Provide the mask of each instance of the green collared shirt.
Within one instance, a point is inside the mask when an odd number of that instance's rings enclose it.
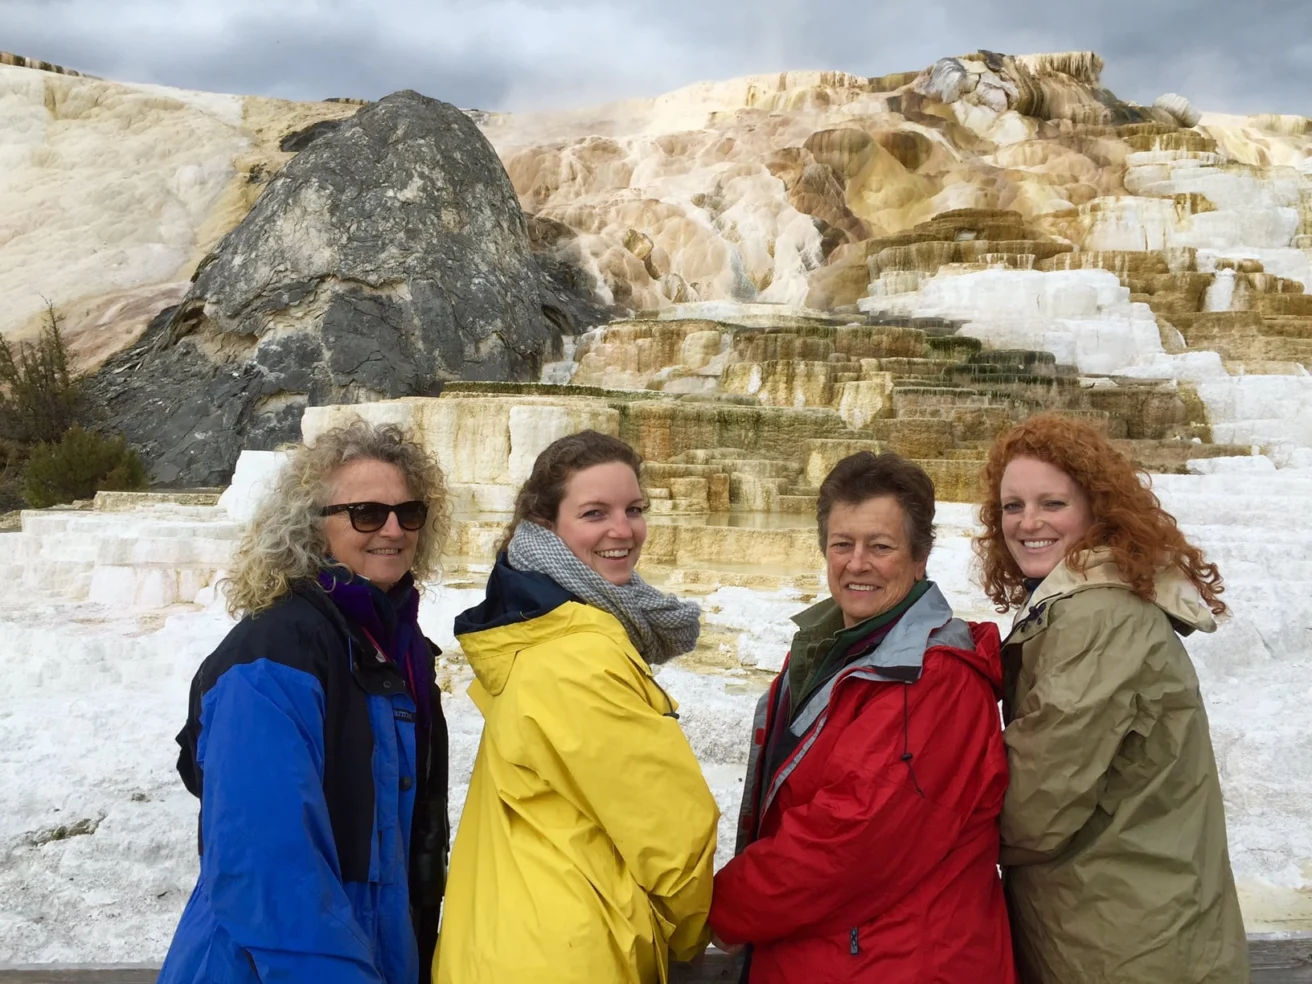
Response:
[[[929,589],[933,582],[926,578],[915,582],[906,596],[893,608],[846,628],[843,613],[835,601],[830,597],[793,617],[799,628],[793,639],[789,664],[789,690],[792,695],[790,717],[795,717],[810,695],[841,670],[852,657],[859,654],[852,650],[868,636],[893,623],[915,604]]]

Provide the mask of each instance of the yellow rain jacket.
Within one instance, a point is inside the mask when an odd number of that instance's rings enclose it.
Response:
[[[489,579],[487,601],[456,619],[457,635],[477,678],[469,690],[486,721],[451,859],[434,978],[440,984],[644,984],[667,981],[669,961],[695,958],[710,940],[706,920],[711,904],[718,809],[674,713],[675,709],[614,615],[578,602],[546,576],[516,571],[501,561]]]

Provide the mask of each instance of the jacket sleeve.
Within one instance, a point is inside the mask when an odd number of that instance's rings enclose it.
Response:
[[[1034,682],[1004,731],[1011,777],[1001,820],[1001,863],[1008,866],[1043,862],[1061,853],[1094,813],[1110,766],[1136,717],[1137,680],[1149,647],[1160,643],[1161,630],[1144,606],[1119,605],[1109,610],[1105,600],[1112,590],[1121,595],[1121,589],[1091,589],[1055,603],[1034,667]]]
[[[725,943],[764,943],[803,934],[839,931],[885,914],[951,852],[989,774],[983,762],[968,757],[987,748],[987,730],[1000,728],[996,707],[984,688],[958,674],[939,673],[908,686],[880,685],[837,740],[825,763],[816,795],[785,810],[773,835],[755,840],[716,875],[711,925]],[[907,747],[915,754],[910,763],[901,760]]]
[[[649,898],[666,934],[666,941],[675,960],[691,960],[710,942],[706,919],[710,908],[719,810],[678,720],[651,705],[635,679],[636,669],[627,655],[606,637],[588,635],[589,659],[552,659],[549,672],[536,672],[517,689],[526,732],[540,748],[545,772],[605,831]]]
[[[342,883],[322,783],[324,764],[324,695],[318,680],[306,671],[264,658],[228,667],[202,698],[198,756],[203,778],[201,816],[203,850],[200,868],[217,924],[248,957],[261,982],[321,981],[327,984],[382,984],[369,943],[356,921]]]

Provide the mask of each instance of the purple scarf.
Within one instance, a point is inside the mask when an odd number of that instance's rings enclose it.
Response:
[[[319,572],[318,581],[347,620],[362,628],[397,666],[406,682],[409,693],[416,705],[419,725],[426,730],[430,726],[432,715],[430,687],[434,673],[432,654],[417,622],[419,596],[409,573],[386,593],[366,579],[358,577],[345,578],[340,569],[329,568]]]

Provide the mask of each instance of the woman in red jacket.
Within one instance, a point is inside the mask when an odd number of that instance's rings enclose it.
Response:
[[[1001,674],[998,631],[993,624],[969,624],[955,618],[941,591],[925,575],[933,540],[934,488],[923,469],[895,455],[863,452],[840,461],[821,486],[817,514],[831,597],[799,615],[789,659],[758,709],[735,858],[717,874],[710,922],[720,947],[731,950],[749,944],[745,979],[754,984],[865,982],[884,984],[1012,984],[1015,980],[1006,912],[998,873],[999,815],[1008,781],[998,708]]]

